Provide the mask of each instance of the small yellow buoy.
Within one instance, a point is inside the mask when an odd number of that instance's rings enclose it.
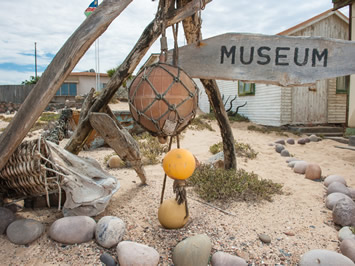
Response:
[[[196,164],[195,159],[192,153],[185,149],[173,149],[166,154],[163,160],[163,168],[166,174],[170,177],[174,179],[186,179],[190,177],[193,173],[195,169]]]
[[[160,223],[164,228],[171,229],[176,229],[181,228],[187,223],[188,219],[188,217],[185,218],[186,215],[185,202],[179,205],[175,199],[173,198],[169,198],[171,199],[164,200],[162,204],[160,206],[158,212],[158,219]]]

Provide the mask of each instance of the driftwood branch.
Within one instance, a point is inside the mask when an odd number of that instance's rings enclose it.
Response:
[[[66,42],[56,55],[45,71],[40,79],[27,97],[25,101],[21,106],[18,112],[0,137],[0,169],[2,169],[14,151],[20,144],[31,128],[67,77],[71,72],[81,58],[90,47],[95,40],[106,30],[111,23],[133,0],[105,0],[100,5],[79,27]]]
[[[146,175],[143,167],[138,144],[128,132],[127,130],[123,128],[121,129],[117,126],[115,121],[109,115],[102,113],[91,113],[89,116],[90,122],[94,129],[103,137],[105,141],[117,154],[123,161],[127,162],[134,168],[138,175],[141,180],[142,184],[146,184]]]
[[[114,74],[110,81],[91,107],[90,112],[99,112],[101,108],[108,104],[110,100],[118,89],[123,83],[133,72],[141,60],[152,45],[161,34],[162,32],[162,11],[160,10],[153,21],[146,27],[139,39],[130,53]],[[78,126],[65,148],[69,151],[75,154],[79,153],[85,143],[85,141],[92,128],[89,122],[89,118],[87,116]],[[168,27],[180,21],[185,18],[194,14],[201,8],[200,0],[194,0],[178,9],[172,11],[168,13],[165,19],[165,26]],[[206,0],[206,3],[211,2],[211,0]]]
[[[223,141],[224,161],[224,165],[225,169],[236,169],[237,166],[235,149],[233,133],[230,124],[227,113],[225,109],[221,95],[217,84],[215,80],[200,79],[204,87],[214,111],[219,125]],[[186,39],[188,44],[197,43],[202,39],[201,35],[201,20],[196,14],[188,18],[183,21],[184,30]],[[191,0],[178,0],[178,6],[184,5]]]

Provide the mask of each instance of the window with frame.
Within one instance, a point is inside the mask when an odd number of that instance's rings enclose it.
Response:
[[[247,83],[240,81],[238,81],[238,96],[248,96],[255,95],[255,83]]]
[[[76,96],[77,94],[77,84],[75,83],[63,83],[61,87],[60,87],[56,93],[56,96]]]
[[[339,94],[346,94],[348,92],[350,83],[350,76],[341,76],[336,78],[336,93]]]

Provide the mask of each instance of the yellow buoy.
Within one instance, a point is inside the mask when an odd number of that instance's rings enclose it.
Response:
[[[160,223],[164,228],[171,229],[176,229],[181,228],[187,223],[188,219],[188,217],[185,218],[186,215],[185,202],[180,205],[177,202],[174,198],[169,198],[171,199],[164,200],[162,204],[160,206],[158,212],[158,219]]]
[[[196,164],[195,159],[192,153],[185,149],[173,149],[166,154],[163,160],[163,168],[166,174],[170,177],[174,179],[186,179],[190,177],[193,173],[195,169]]]

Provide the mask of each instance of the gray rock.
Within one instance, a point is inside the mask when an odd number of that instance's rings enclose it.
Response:
[[[350,199],[348,196],[342,193],[336,192],[329,194],[326,198],[326,207],[332,211],[336,203],[340,200],[345,198],[349,198]]]
[[[289,157],[290,155],[289,151],[285,149],[281,151],[281,156],[285,157]]]
[[[302,160],[293,157],[289,157],[291,158],[286,159],[286,163],[289,163],[295,161],[300,161]]]
[[[302,145],[306,144],[306,140],[303,138],[302,138],[298,140],[297,143]]]
[[[22,245],[28,244],[34,241],[40,237],[43,233],[45,228],[43,224],[37,221],[30,219],[21,219],[13,222],[8,226],[6,232],[7,236],[11,242],[15,244]]]
[[[5,233],[8,226],[8,225],[14,221],[15,221],[16,217],[14,213],[10,210],[6,208],[2,207],[0,207],[0,234],[4,234]]]
[[[82,243],[87,242],[93,239],[96,227],[96,221],[90,217],[86,216],[70,216],[68,217],[64,217],[55,221],[50,227],[49,232],[49,236],[54,240],[60,243],[67,244],[78,244]]]
[[[349,139],[349,146],[355,146],[355,136],[350,136]]]
[[[281,151],[285,149],[285,147],[283,145],[279,144],[278,143],[275,147],[276,152],[281,153]]]
[[[338,238],[341,242],[342,241],[346,239],[354,239],[355,241],[355,236],[352,231],[351,231],[349,226],[345,226],[341,228],[338,233]]]
[[[117,252],[118,262],[120,266],[134,266],[132,265],[153,266],[158,265],[160,256],[158,252],[153,248],[146,245],[141,244],[129,241],[121,241],[116,248]]]
[[[245,260],[237,256],[234,256],[230,254],[223,252],[217,252],[213,254],[211,261],[212,266],[246,266],[248,265]]]
[[[348,238],[350,239],[345,239],[345,240],[341,242],[340,246],[340,250],[342,254],[350,259],[354,262],[355,262],[355,239],[352,239]]]
[[[110,248],[119,243],[122,239],[125,233],[125,224],[120,218],[112,216],[106,216],[101,218],[98,222],[96,226],[95,236],[97,243],[106,248]]]
[[[355,224],[355,204],[352,200],[348,198],[345,198],[340,200],[334,205],[333,212],[332,214],[334,223],[343,226],[347,226],[349,225],[354,226]]]
[[[117,264],[115,260],[112,256],[107,253],[103,253],[100,257],[100,261],[106,266],[116,266]]]
[[[321,178],[321,174],[322,172],[320,166],[316,164],[308,164],[306,168],[305,174],[305,178],[308,179],[312,180],[316,180]]]
[[[173,251],[172,259],[175,266],[206,266],[208,263],[212,246],[211,241],[208,236],[203,234],[204,235],[198,235],[187,238],[176,245]]]
[[[286,144],[285,140],[281,139],[274,142],[277,144],[280,144],[285,145]]]
[[[311,142],[318,142],[318,137],[316,135],[312,134],[309,138]]]
[[[286,143],[287,141],[287,144],[294,145],[295,144],[295,140],[291,138],[287,139]]]
[[[329,175],[329,176],[325,178],[324,183],[324,184],[327,188],[332,182],[338,182],[342,183],[346,186],[347,185],[345,180],[344,177],[343,177],[339,175]]]
[[[260,240],[265,243],[271,243],[271,239],[270,236],[269,236],[265,234],[260,234],[258,235]]]
[[[322,250],[318,249],[320,250],[312,250],[307,252],[303,255],[302,256],[299,263],[299,266],[354,266],[354,263],[348,258],[343,255],[333,251],[326,250]]]
[[[351,197],[354,201],[355,198],[355,189],[353,188],[348,187],[349,191],[350,191]]]
[[[309,143],[310,141],[309,137],[308,137],[304,139],[305,141],[305,143]]]
[[[292,161],[288,163],[288,167],[294,168],[295,164],[298,162],[302,162],[307,163],[305,161],[299,160],[294,160],[296,161]]]
[[[301,174],[305,174],[305,173],[308,163],[304,161],[299,161],[295,163],[294,168],[293,168],[295,173]]]
[[[349,197],[351,197],[351,193],[349,189],[342,183],[337,182],[333,182],[328,186],[327,191],[327,195],[331,194],[332,193],[339,192],[337,193],[342,193],[348,196]]]

